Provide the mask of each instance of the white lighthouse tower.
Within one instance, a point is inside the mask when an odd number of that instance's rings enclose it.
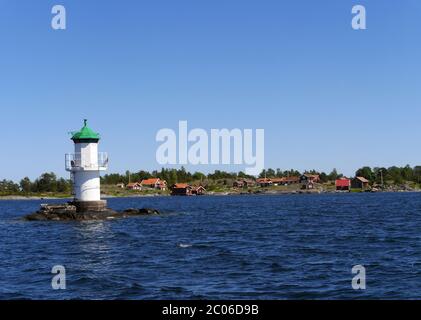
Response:
[[[101,137],[87,126],[87,121],[85,118],[84,125],[80,131],[72,132],[72,139],[74,143],[74,153],[66,154],[65,159],[66,170],[71,172],[73,182],[74,200],[73,202],[76,207],[78,212],[94,212],[106,210],[106,201],[100,199],[100,172],[106,170],[108,165],[108,157],[105,152],[98,153],[98,143]]]

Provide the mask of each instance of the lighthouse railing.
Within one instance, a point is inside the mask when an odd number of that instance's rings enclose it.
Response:
[[[67,171],[84,170],[106,170],[108,166],[108,154],[105,152],[99,152],[97,158],[98,159],[92,159],[86,158],[81,156],[81,153],[69,153],[65,155],[65,168]]]

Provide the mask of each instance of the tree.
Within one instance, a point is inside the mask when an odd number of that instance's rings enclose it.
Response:
[[[141,169],[138,173],[139,179],[141,180],[148,179],[152,177],[150,173],[146,171],[142,170]]]
[[[71,182],[68,180],[63,179],[65,178],[60,178],[57,182],[57,192],[66,193],[70,192],[71,188]]]
[[[388,179],[393,180],[394,183],[397,184],[401,184],[404,182],[404,178],[402,176],[402,172],[401,168],[394,166],[389,168],[388,169]]]
[[[374,176],[373,172],[371,168],[367,166],[364,167],[359,169],[358,169],[355,174],[357,176],[363,177],[370,181],[372,181],[374,180]]]
[[[293,176],[297,177],[301,176],[301,173],[299,171],[292,169],[288,170],[283,173],[283,176],[287,177],[291,177]]]
[[[415,166],[413,172],[414,170],[414,181],[418,183],[421,183],[421,166]]]
[[[377,167],[373,169],[373,173],[374,179],[377,184],[384,184],[388,177],[388,171],[386,168],[382,167]]]
[[[19,192],[19,185],[10,180],[3,179],[5,180],[0,181],[0,194],[7,195],[15,194]]]
[[[336,180],[341,176],[338,173],[336,168],[335,167],[329,175],[328,174],[328,178],[330,181],[334,181]]]
[[[329,181],[330,180],[328,175],[324,172],[323,172],[319,174],[320,181],[321,183],[325,183]]]
[[[49,173],[45,173],[41,175],[38,179],[36,179],[34,184],[35,188],[35,192],[56,192],[57,190],[57,179],[55,174],[51,172]]]
[[[192,176],[192,179],[197,181],[199,180],[201,181],[206,179],[206,175],[202,174],[204,173],[199,172],[195,172]]]
[[[267,173],[266,169],[263,169],[261,173],[259,174],[259,178],[263,178],[267,177]]]
[[[237,176],[238,178],[247,179],[253,179],[254,177],[250,175],[248,175],[242,171],[238,172]]]
[[[32,189],[32,183],[31,181],[27,176],[20,181],[20,188],[22,192],[26,193],[30,193]]]
[[[408,165],[405,166],[405,167],[401,169],[401,174],[402,178],[406,181],[410,181],[413,180],[414,176],[414,172],[412,168]]]
[[[104,184],[109,184],[107,185],[122,183],[126,183],[127,177],[116,173],[112,174],[107,174],[102,177],[101,178],[101,182]]]
[[[170,185],[174,184],[178,182],[178,179],[177,170],[173,169],[170,171],[169,180],[170,181],[167,181],[169,185]]]
[[[237,178],[237,174],[235,173],[229,173],[224,171],[216,170],[215,169],[214,173],[210,174],[208,174],[208,179],[218,180],[223,179],[235,179]]]
[[[267,170],[267,177],[275,177],[276,175],[276,173],[274,169],[270,168]]]

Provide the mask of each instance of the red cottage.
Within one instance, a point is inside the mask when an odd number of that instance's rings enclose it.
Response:
[[[193,187],[191,191],[192,195],[204,195],[206,191],[206,190],[203,186],[199,186],[197,187]]]
[[[190,185],[183,183],[175,183],[171,188],[171,195],[176,196],[188,196],[192,195],[192,188]]]
[[[340,178],[335,181],[336,189],[338,191],[349,191],[350,189],[351,184],[351,180],[347,178]]]

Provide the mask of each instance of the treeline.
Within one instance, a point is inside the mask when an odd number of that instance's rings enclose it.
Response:
[[[193,182],[209,180],[231,179],[246,178],[253,179],[254,177],[247,175],[243,172],[233,173],[217,170],[212,173],[206,174],[199,172],[190,173],[183,167],[180,169],[167,169],[163,168],[159,171],[155,170],[151,172],[141,170],[141,171],[134,173],[127,171],[124,175],[120,174],[107,174],[100,178],[103,184],[115,184],[122,183],[126,184],[130,182],[139,182],[144,179],[153,178],[159,178],[167,181],[168,185],[181,182],[189,183]]]
[[[107,174],[101,178],[103,184],[112,184],[134,182],[139,182],[144,179],[152,178],[152,177],[166,180],[169,185],[180,182],[184,182],[188,183],[208,180],[211,181],[225,179],[237,179],[241,178],[254,179],[255,177],[247,175],[243,172],[229,172],[217,170],[212,173],[206,174],[199,172],[190,173],[183,167],[180,169],[161,169],[161,171],[141,171],[134,173],[127,171],[125,175],[119,174]],[[359,169],[355,172],[355,176],[361,176],[367,179],[372,183],[384,183],[401,184],[408,181],[410,182],[421,183],[421,166],[411,167],[408,165],[404,167],[398,167],[394,166],[389,168],[379,167],[372,168],[367,166]],[[259,174],[258,178],[277,178],[297,176],[304,174],[316,174],[320,176],[320,182],[325,183],[345,176],[335,169],[328,173],[315,170],[298,171],[294,169],[286,170],[268,168],[264,170]]]
[[[249,179],[254,179],[253,176],[247,175],[243,172],[229,172],[216,170],[212,173],[206,174],[199,172],[190,173],[183,167],[180,169],[167,169],[163,168],[159,171],[154,171],[150,172],[142,170],[138,172],[132,173],[128,171],[124,174],[107,174],[101,177],[101,183],[110,185],[114,185],[120,183],[139,182],[144,179],[155,177],[166,181],[170,185],[181,182],[189,183],[203,181],[208,183],[212,181],[244,178]],[[39,193],[57,193],[70,194],[72,187],[72,181],[62,178],[58,178],[53,172],[43,174],[32,182],[28,177],[23,178],[19,183],[9,180],[0,180],[0,195],[7,195]],[[421,183],[421,166],[412,167],[408,165],[404,167],[393,166],[388,168],[382,167],[375,167],[373,168],[366,166],[359,169],[355,172],[355,176],[361,176],[367,179],[373,184],[401,184],[408,182]],[[311,170],[302,172],[292,169],[284,171],[277,169],[273,169],[269,168],[262,171],[259,176],[261,178],[279,178],[283,177],[300,176],[305,173],[312,174],[318,174],[322,183],[333,181],[344,176],[335,169],[328,173]]]
[[[408,181],[419,183],[421,182],[421,166],[412,167],[408,165],[404,167],[400,167],[394,166],[387,168],[382,167],[378,167],[372,168],[367,166],[361,168],[356,171],[356,176],[361,176],[367,179],[371,182],[381,184],[379,183],[391,184],[389,183],[398,184],[402,184]]]
[[[329,181],[333,181],[339,178],[343,177],[343,174],[338,173],[336,169],[334,169],[328,174],[314,170],[308,170],[301,172],[297,170],[292,169],[284,171],[283,171],[279,168],[275,170],[270,168],[266,170],[264,170],[260,173],[259,178],[278,178],[300,176],[303,174],[312,174],[319,175],[320,179],[321,182],[324,183]]]
[[[382,167],[376,167],[372,168],[368,166],[362,167],[355,172],[355,176],[361,176],[373,183],[382,184],[380,183],[389,184],[401,184],[407,182],[421,183],[421,166],[412,167],[408,165],[404,167],[393,166],[388,168]],[[303,173],[310,174],[319,174],[321,182],[327,182],[335,180],[345,176],[334,169],[328,174],[324,172],[320,172],[315,170],[310,170],[302,172],[292,169],[287,171],[283,171],[279,169],[268,169],[263,171],[259,176],[260,178],[267,177],[277,177],[277,178],[293,176],[299,176]]]
[[[71,181],[63,178],[57,178],[56,174],[52,173],[44,173],[38,178],[32,181],[27,177],[23,178],[19,183],[14,182],[10,180],[4,180],[0,181],[0,195],[30,194],[33,193],[70,193],[72,189],[72,185]]]

